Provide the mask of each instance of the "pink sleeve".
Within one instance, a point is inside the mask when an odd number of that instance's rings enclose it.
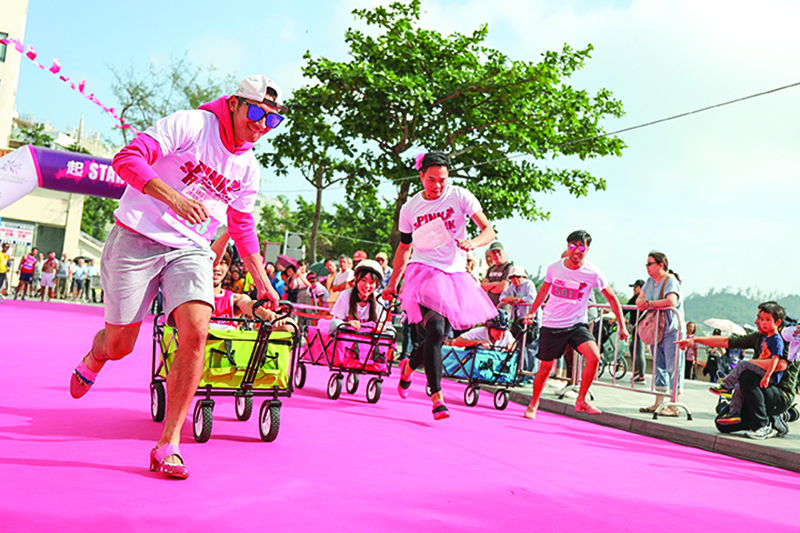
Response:
[[[141,192],[146,184],[152,179],[158,177],[151,167],[157,161],[162,157],[161,147],[157,141],[148,135],[140,134],[128,145],[121,150],[113,159],[113,167],[117,175],[128,184]]]
[[[240,254],[242,257],[260,252],[259,240],[255,230],[255,222],[252,214],[239,211],[230,206],[227,211],[228,221],[228,233],[234,241]]]

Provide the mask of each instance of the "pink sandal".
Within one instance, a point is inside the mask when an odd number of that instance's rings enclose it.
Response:
[[[98,373],[90,370],[85,364],[82,359],[74,370],[70,380],[70,393],[72,397],[76,399],[80,398],[87,393],[94,383],[95,383]]]
[[[403,359],[401,362],[399,367],[400,371],[400,378],[397,390],[401,398],[404,399],[408,398],[410,393],[409,389],[411,385],[411,379],[407,380],[403,378],[405,370],[409,363],[409,359]]]
[[[441,420],[446,419],[450,417],[449,411],[447,407],[443,401],[438,401],[433,404],[432,414],[435,420]]]
[[[156,445],[150,452],[150,471],[163,473],[170,477],[178,479],[184,479],[188,478],[189,474],[179,450],[179,446],[175,444],[165,444],[161,446]],[[172,455],[176,456],[180,459],[181,464],[164,463],[164,459]]]

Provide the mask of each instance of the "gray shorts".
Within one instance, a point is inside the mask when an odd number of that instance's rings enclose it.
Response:
[[[115,224],[106,241],[102,256],[101,272],[105,303],[105,322],[112,325],[131,325],[141,322],[147,314],[160,286],[164,301],[164,310],[169,322],[173,324],[172,313],[181,304],[192,301],[206,302],[213,309],[214,304],[213,289],[213,252],[209,249],[193,248],[173,248],[154,241],[142,235]]]

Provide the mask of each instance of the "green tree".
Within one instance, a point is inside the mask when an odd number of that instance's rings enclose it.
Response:
[[[316,189],[316,195],[308,242],[309,250],[309,261],[316,262],[317,246],[322,242],[318,239],[323,212],[322,201],[323,191],[332,185],[346,180],[351,181],[364,173],[351,162],[356,156],[356,151],[351,140],[341,135],[333,129],[330,117],[325,114],[326,102],[329,97],[328,92],[318,87],[304,87],[294,92],[286,116],[291,127],[270,138],[274,151],[260,155],[259,160],[263,166],[273,168],[278,175],[287,176],[291,167],[299,169],[304,178]]]
[[[25,144],[29,144],[46,148],[51,148],[54,140],[53,137],[44,132],[45,128],[45,124],[39,124],[31,128],[20,128],[17,139]]]
[[[122,73],[111,67],[115,79],[111,89],[119,102],[119,116],[129,124],[138,130],[143,131],[161,118],[179,110],[188,109],[195,109],[200,105],[218,98],[236,82],[232,75],[220,75],[215,67],[197,67],[185,56],[181,58],[172,58],[167,66],[159,68],[150,63],[143,73],[131,67]],[[122,132],[124,144],[128,143],[131,130],[118,130]]]
[[[312,117],[323,117],[332,133],[360,149],[349,174],[365,179],[390,178],[398,187],[390,236],[392,249],[399,243],[398,218],[400,208],[419,187],[412,165],[415,152],[439,149],[450,153],[455,166],[450,175],[465,179],[464,185],[476,194],[490,219],[508,218],[517,214],[531,221],[549,216],[537,205],[532,193],[550,192],[560,185],[577,197],[606,187],[605,181],[581,170],[561,170],[537,166],[532,160],[572,155],[584,158],[620,154],[625,145],[620,138],[603,136],[602,118],[622,116],[622,104],[605,88],[592,95],[566,82],[590,56],[592,45],[577,51],[565,45],[561,52],[546,52],[539,63],[515,60],[483,44],[489,32],[485,24],[468,36],[457,33],[448,36],[419,27],[421,0],[412,0],[408,3],[395,2],[387,7],[353,10],[355,16],[377,30],[369,33],[350,28],[345,34],[351,60],[338,62],[306,53],[303,72],[317,96],[312,102],[317,108],[306,111]],[[352,194],[361,195],[366,184],[350,184]],[[508,159],[511,154],[526,155],[529,159]],[[294,114],[294,123],[303,122],[302,114]]]
[[[84,199],[83,212],[81,223],[81,231],[82,231],[103,242],[106,237],[106,228],[114,222],[113,213],[119,204],[118,200],[93,196],[88,196]]]
[[[90,235],[96,239],[104,242],[106,235],[106,228],[113,223],[113,212],[119,204],[118,200],[109,198],[90,196],[85,196],[81,221],[81,231]],[[88,150],[83,147],[76,141],[67,147],[68,151],[85,154],[91,154]]]

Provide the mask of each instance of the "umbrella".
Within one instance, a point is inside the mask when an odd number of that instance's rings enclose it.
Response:
[[[284,268],[289,265],[297,267],[297,260],[289,256],[285,255],[279,255],[277,258],[277,265],[278,267],[282,266]]]
[[[319,261],[308,266],[308,271],[316,273],[320,277],[327,276],[329,273],[325,265],[325,261]]]
[[[727,319],[710,318],[706,320],[705,319],[704,324],[712,328],[719,329],[733,334],[742,335],[746,334],[745,329],[741,326]]]

